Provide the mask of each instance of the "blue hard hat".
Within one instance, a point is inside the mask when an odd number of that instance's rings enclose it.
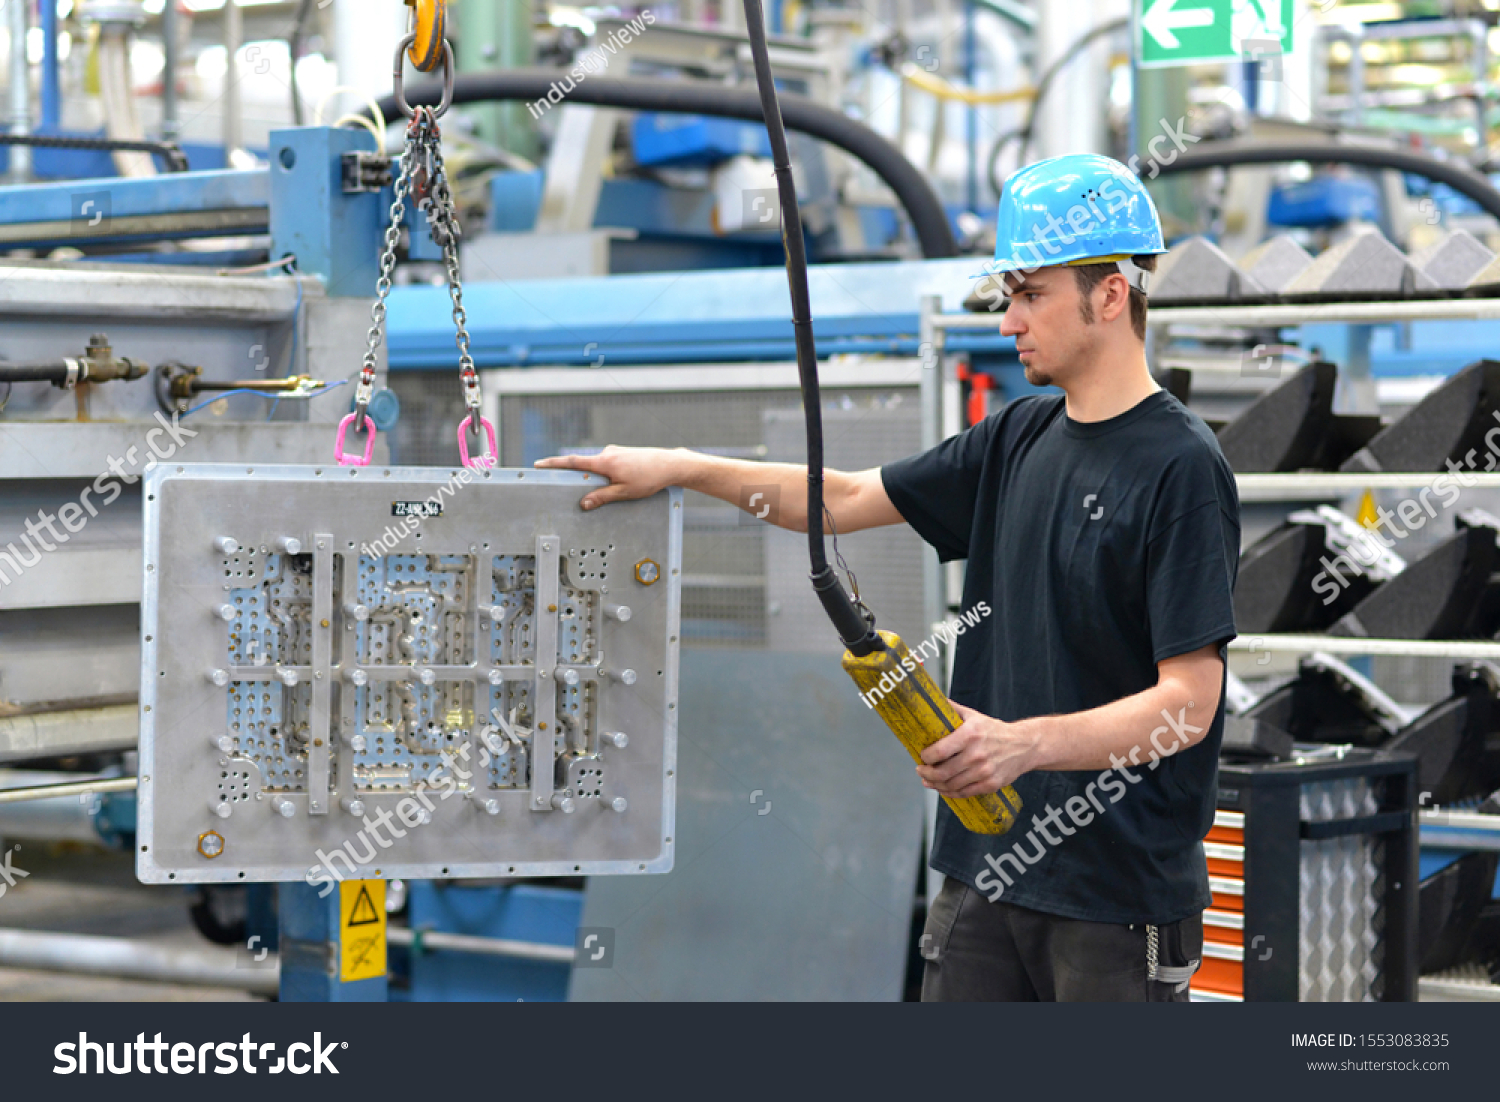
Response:
[[[1160,220],[1152,200],[1138,177],[1119,161],[1097,154],[1074,154],[1044,160],[1017,170],[1004,182],[998,210],[995,261],[986,275],[1061,265],[1126,260],[1135,255],[1166,253]]]

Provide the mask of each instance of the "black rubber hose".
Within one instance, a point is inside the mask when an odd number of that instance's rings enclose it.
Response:
[[[806,426],[807,464],[807,529],[812,583],[820,601],[846,647],[858,657],[883,649],[883,642],[863,613],[857,608],[827,560],[824,525],[824,442],[815,338],[812,322],[806,252],[786,134],[770,63],[761,0],[744,0],[747,30],[763,116],[771,148],[781,212],[781,229],[790,294],[798,368]]]
[[[73,137],[31,134],[22,135],[0,134],[0,145],[12,145],[45,148],[145,152],[161,157],[169,174],[189,171],[189,163],[186,155],[176,143],[163,141]]]
[[[778,98],[785,127],[830,142],[867,165],[891,189],[910,221],[923,256],[929,259],[954,257],[960,254],[942,202],[923,173],[886,139],[853,118],[802,96],[782,93]],[[577,83],[566,95],[566,102],[668,113],[694,114],[761,122],[765,118],[760,97],[755,91],[702,82],[592,77]],[[564,70],[531,68],[457,76],[453,104],[543,100],[556,83],[567,76]],[[411,106],[437,106],[442,96],[438,83],[425,83],[405,89]],[[379,107],[391,120],[402,115],[394,96],[380,100]]]
[[[1500,191],[1472,169],[1411,151],[1364,145],[1223,142],[1210,144],[1183,152],[1171,161],[1158,163],[1159,175],[1198,171],[1209,168],[1254,164],[1275,164],[1301,161],[1316,164],[1336,163],[1395,170],[1420,176],[1444,184],[1473,201],[1487,213],[1500,221]]]

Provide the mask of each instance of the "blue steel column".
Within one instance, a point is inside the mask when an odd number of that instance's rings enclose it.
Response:
[[[387,977],[341,983],[340,893],[336,888],[320,900],[319,890],[302,881],[279,884],[278,898],[280,973],[280,1000],[284,1002],[383,1002],[387,1000]]]
[[[342,157],[346,152],[373,151],[374,143],[366,130],[309,127],[273,131],[270,136],[270,223],[273,259],[296,255],[298,271],[321,278],[329,296],[372,297],[378,277],[378,256],[384,229],[382,210],[388,210],[390,192],[343,193]],[[386,977],[341,983],[340,893],[337,889],[320,898],[318,889],[299,881],[278,885],[280,1000],[310,1002],[381,1002],[387,999]]]
[[[60,127],[61,98],[59,76],[57,0],[40,0],[41,26],[43,33],[43,58],[42,63],[40,132],[46,134],[56,133]]]
[[[273,131],[270,136],[270,160],[271,192],[270,215],[273,260],[295,254],[299,272],[321,277],[329,296],[372,298],[378,277],[378,258],[391,192],[343,193],[342,154],[358,151],[373,152],[374,141],[365,129],[310,127]]]

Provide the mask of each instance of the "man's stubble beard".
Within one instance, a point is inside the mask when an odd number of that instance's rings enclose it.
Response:
[[[1024,377],[1030,385],[1040,387],[1045,387],[1053,385],[1053,377],[1027,365],[1024,369]]]

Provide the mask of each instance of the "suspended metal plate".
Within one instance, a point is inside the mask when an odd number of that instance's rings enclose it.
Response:
[[[156,467],[146,478],[138,875],[146,883],[306,880],[314,885],[352,878],[540,876],[665,872],[672,868],[682,533],[681,490],[587,514],[578,507],[590,478],[568,471],[198,465]]]

